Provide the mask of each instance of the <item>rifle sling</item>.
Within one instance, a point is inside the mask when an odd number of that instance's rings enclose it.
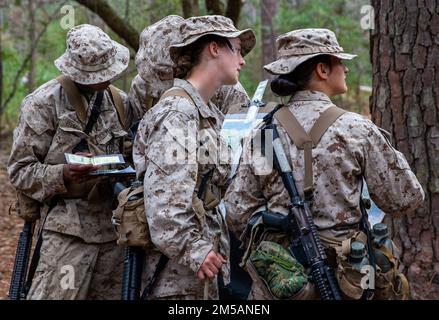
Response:
[[[84,130],[84,133],[88,135],[92,130],[101,112],[101,106],[103,98],[103,92],[101,91],[99,92],[98,92],[92,108],[90,116]]]
[[[340,116],[346,112],[346,111],[334,105],[325,110],[316,121],[308,134],[300,124],[292,112],[286,106],[278,109],[274,116],[285,130],[290,138],[298,149],[304,149],[305,172],[304,181],[304,192],[306,200],[312,200],[313,186],[312,157],[312,149],[316,147],[322,137],[327,130]]]
[[[154,285],[159,274],[162,272],[166,265],[169,260],[169,259],[166,255],[162,254],[161,255],[159,261],[154,271],[154,273],[150,281],[146,287],[144,289],[141,296],[141,300],[146,300],[152,289]]]
[[[39,262],[40,256],[40,252],[42,244],[42,236],[45,223],[48,216],[51,211],[56,205],[58,201],[59,197],[56,195],[51,199],[48,210],[40,227],[39,231],[36,245],[31,259],[28,273],[25,286],[23,287],[24,293],[24,297],[26,297],[31,287],[34,276]]]

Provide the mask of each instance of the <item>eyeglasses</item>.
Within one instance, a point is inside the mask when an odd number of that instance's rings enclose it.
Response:
[[[241,49],[236,49],[228,39],[226,39],[226,44],[231,51],[236,54],[237,52],[242,58],[242,54]]]

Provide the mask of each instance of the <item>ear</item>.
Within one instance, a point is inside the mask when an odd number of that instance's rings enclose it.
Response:
[[[330,69],[328,65],[324,63],[320,62],[321,63],[318,63],[315,69],[315,72],[317,76],[320,80],[327,80],[329,76],[330,72]]]
[[[213,41],[211,41],[208,45],[207,47],[210,54],[212,56],[215,58],[219,55],[219,47],[217,43]]]

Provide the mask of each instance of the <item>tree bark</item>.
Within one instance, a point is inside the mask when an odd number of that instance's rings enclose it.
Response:
[[[239,18],[243,2],[242,0],[228,0],[227,2],[227,6],[225,14],[225,16],[231,19],[236,27],[237,27],[239,22]]]
[[[224,14],[224,10],[222,2],[218,0],[205,0],[205,4],[207,13],[210,14],[218,15],[222,15]]]
[[[265,65],[275,60],[276,58],[276,46],[275,41],[276,39],[276,35],[272,21],[272,18],[276,15],[278,8],[276,0],[261,0],[260,3],[261,10],[260,12],[261,16],[262,50],[262,65]],[[272,79],[275,77],[267,72],[262,68],[262,78],[265,79],[265,78]]]
[[[3,16],[0,16],[0,128],[3,128],[2,122],[3,114],[3,110],[2,106],[3,100],[3,89],[4,91],[3,82],[3,64],[2,45],[3,23]],[[3,15],[3,11],[0,7],[0,15]]]
[[[188,18],[192,16],[198,16],[199,14],[199,7],[198,0],[182,0],[182,9],[184,18]]]
[[[110,5],[104,0],[75,0],[101,17],[111,29],[123,39],[127,42],[127,43],[133,50],[137,51],[139,47],[139,34],[135,28],[128,23],[124,21]]]
[[[437,65],[439,54],[439,10],[435,1],[372,0],[372,5],[375,10],[375,29],[371,31],[371,58],[373,66],[373,89],[370,106],[372,119],[379,126],[391,132],[397,149],[403,152],[426,192],[426,201],[414,214],[398,219],[387,219],[395,240],[401,251],[401,258],[411,286],[413,298],[439,298],[438,288],[432,279],[437,280],[439,269],[439,160],[439,120],[438,116],[439,106],[439,69]]]
[[[34,0],[28,0],[29,25],[29,45],[31,46],[34,44],[36,37],[35,9],[35,5]],[[37,50],[33,50],[31,54],[30,62],[29,67],[28,80],[27,87],[29,93],[33,91],[35,87],[36,69]]]

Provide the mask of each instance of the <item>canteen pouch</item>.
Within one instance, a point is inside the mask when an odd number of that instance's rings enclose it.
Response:
[[[113,212],[112,220],[117,236],[117,242],[119,245],[130,246],[138,246],[145,247],[145,249],[149,249],[154,248],[151,239],[147,222],[144,203],[143,192],[143,185],[135,188],[131,187],[122,190],[118,196],[118,206]]]
[[[399,259],[384,246],[379,247],[373,243],[373,248],[374,252],[379,251],[385,254],[391,265],[391,269],[385,273],[377,263],[375,272],[371,266],[363,266],[361,271],[353,267],[348,258],[350,253],[350,246],[352,241],[359,241],[366,245],[367,238],[363,232],[357,232],[354,236],[348,239],[344,240],[340,246],[333,248],[337,251],[336,258],[337,262],[336,275],[339,285],[345,299],[349,299],[358,300],[362,298],[363,294],[366,289],[372,289],[374,293],[372,299],[379,300],[400,299],[408,296],[409,290],[408,282],[405,276],[398,271]],[[393,244],[395,249],[397,247]]]

